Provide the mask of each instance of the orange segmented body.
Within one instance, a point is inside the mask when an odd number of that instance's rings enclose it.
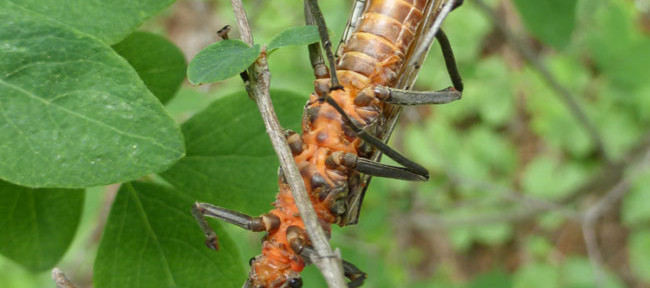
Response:
[[[400,71],[404,68],[409,49],[416,39],[417,33],[429,1],[425,0],[369,0],[358,24],[342,47],[337,65],[337,74],[344,89],[331,91],[330,95],[349,116],[367,131],[380,138],[390,133],[387,123],[394,121],[398,109],[377,99],[373,89],[379,85],[393,87],[398,84]],[[346,217],[350,209],[350,192],[365,189],[360,173],[343,167],[336,156],[343,152],[352,153],[365,158],[377,158],[377,152],[367,146],[345,125],[341,116],[334,107],[319,100],[319,96],[314,92],[305,107],[302,128],[302,137],[296,134],[289,136],[289,143],[294,153],[294,159],[302,175],[315,211],[323,228],[328,234],[331,230],[331,224],[347,225],[357,222]],[[281,177],[279,182],[280,190],[271,213],[280,219],[279,227],[268,232],[263,242],[262,254],[252,261],[249,279],[251,287],[293,287],[288,282],[299,274],[305,264],[300,256],[292,248],[288,238],[301,237],[305,239],[305,245],[310,245],[306,235],[296,235],[305,228],[288,186]],[[316,91],[321,90],[329,84],[329,77],[315,80]]]

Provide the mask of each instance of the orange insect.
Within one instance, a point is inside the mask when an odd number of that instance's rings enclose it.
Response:
[[[407,180],[428,180],[428,173],[426,169],[403,156],[385,144],[399,114],[401,105],[436,104],[446,103],[459,99],[462,86],[447,39],[438,29],[443,18],[461,2],[450,0],[371,0],[356,2],[339,51],[334,73],[330,73],[323,62],[318,44],[309,45],[316,77],[315,90],[305,107],[301,135],[290,131],[286,136],[322,228],[329,234],[333,223],[343,226],[357,223],[363,197],[371,176],[386,177]],[[281,176],[278,194],[274,203],[275,209],[259,217],[254,217],[206,203],[197,203],[193,208],[193,213],[207,237],[209,247],[217,248],[216,236],[205,221],[204,216],[221,219],[252,231],[266,231],[262,246],[262,254],[251,260],[251,271],[244,287],[267,288],[303,286],[300,273],[314,252],[289,187]],[[434,37],[440,41],[454,86],[440,91],[426,92],[408,91]],[[318,25],[330,65],[334,62],[324,22],[315,1],[309,0],[311,18]],[[344,260],[345,276],[350,279],[348,287],[357,287],[363,284],[365,273]],[[383,153],[404,167],[388,166],[377,162]]]

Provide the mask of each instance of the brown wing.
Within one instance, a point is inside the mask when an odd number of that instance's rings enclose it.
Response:
[[[419,69],[424,60],[433,41],[435,34],[440,28],[442,21],[452,9],[456,0],[432,0],[427,3],[425,10],[426,15],[422,22],[419,26],[413,43],[409,49],[405,57],[405,64],[400,72],[396,88],[405,89],[411,89],[416,79]],[[362,174],[359,182],[350,185],[347,203],[347,211],[339,223],[340,226],[352,225],[358,222],[360,211],[365,193],[369,185],[372,176],[368,175]],[[383,117],[380,122],[381,127],[375,135],[385,143],[388,142],[402,109],[400,106],[385,104]],[[366,0],[357,0],[353,6],[353,11],[343,36],[342,43],[347,40],[349,36],[356,27],[357,19],[351,19],[354,17],[361,17],[362,13],[355,11],[359,7],[366,7]],[[382,153],[375,149],[372,153],[369,158],[374,161],[380,161]]]

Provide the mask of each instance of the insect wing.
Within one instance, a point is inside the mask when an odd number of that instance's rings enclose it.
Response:
[[[405,58],[405,62],[399,74],[397,88],[402,89],[411,89],[417,77],[418,72],[421,65],[425,59],[443,20],[453,8],[455,4],[458,0],[433,0],[428,2],[425,8],[425,15],[427,15],[419,26],[413,43],[407,52]],[[354,185],[350,185],[347,203],[347,210],[339,225],[343,226],[357,224],[365,193],[373,176],[362,174],[359,182]],[[381,129],[377,129],[376,137],[387,143],[394,128],[403,107],[396,105],[384,104],[384,112],[380,121]],[[345,43],[355,29],[363,13],[356,10],[363,6],[362,12],[367,4],[366,0],[357,0],[354,4],[350,19],[343,35],[342,43]],[[382,154],[376,148],[368,158],[373,161],[380,161]]]

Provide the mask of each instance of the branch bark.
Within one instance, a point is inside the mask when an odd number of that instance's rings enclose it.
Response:
[[[54,268],[52,271],[52,278],[55,283],[56,283],[57,287],[58,288],[76,288],[77,286],[73,284],[59,268]]]
[[[341,288],[346,287],[342,266],[338,250],[334,253],[324,232],[317,219],[316,214],[310,201],[302,178],[297,168],[285,138],[284,131],[276,116],[270,96],[270,74],[265,52],[262,52],[261,56],[249,69],[251,77],[248,90],[252,92],[252,96],[257,105],[272,143],[274,149],[280,161],[280,166],[291,189],[292,195],[298,208],[313,246],[318,255],[311,260],[320,270],[330,288]],[[242,40],[252,46],[253,42],[245,11],[241,0],[231,0],[241,35]]]

